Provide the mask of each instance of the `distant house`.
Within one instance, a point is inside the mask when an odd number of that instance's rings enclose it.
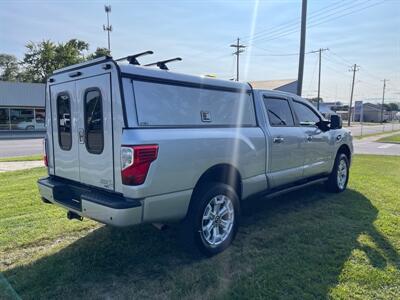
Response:
[[[280,80],[272,80],[258,81],[254,81],[250,82],[250,83],[253,88],[271,90],[275,90],[296,94],[297,92],[297,80],[293,79],[282,79]]]
[[[320,102],[319,107],[319,111],[323,114],[325,118],[329,119],[331,115],[337,115],[336,111],[344,105],[339,101],[335,101],[333,102]],[[315,106],[316,109],[317,107],[317,103],[313,98],[313,101],[309,101]]]
[[[378,123],[387,121],[390,119],[390,115],[384,108],[382,117],[381,105],[379,104],[365,103],[363,105],[363,115],[362,120],[360,120],[361,116],[359,113],[354,114],[354,108],[352,108],[352,111],[354,115],[352,119],[356,122],[364,121],[362,122],[376,122]]]

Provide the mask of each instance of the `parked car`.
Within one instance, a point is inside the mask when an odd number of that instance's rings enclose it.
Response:
[[[44,122],[36,121],[37,122],[31,121],[32,122],[26,121],[20,121],[22,122],[18,122],[15,126],[19,129],[28,130],[44,130],[45,128]]]
[[[115,61],[108,56],[56,71],[47,83],[47,136],[45,140],[45,161],[48,167],[48,177],[38,180],[38,186],[44,202],[58,205],[66,209],[70,219],[86,217],[115,226],[129,226],[144,223],[158,223],[179,222],[183,239],[189,248],[210,255],[221,252],[230,245],[238,229],[242,203],[252,196],[272,196],[312,184],[324,182],[330,191],[341,192],[346,189],[353,150],[351,133],[341,127],[341,119],[334,114],[328,122],[306,101],[296,95],[275,91],[253,89],[249,84],[188,75]],[[64,130],[60,118],[67,115],[70,120],[68,132]]]

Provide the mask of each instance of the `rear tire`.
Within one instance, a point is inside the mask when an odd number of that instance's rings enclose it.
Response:
[[[327,185],[327,189],[331,192],[339,193],[344,191],[346,188],[348,183],[349,177],[349,161],[348,157],[344,154],[342,153],[338,153],[336,157],[333,169],[331,174],[330,175],[326,184]]]
[[[238,228],[240,212],[240,205],[239,198],[235,190],[229,185],[222,183],[210,183],[198,189],[193,196],[188,213],[181,227],[181,237],[184,247],[192,254],[202,254],[207,256],[211,256],[219,253],[225,250],[232,242],[235,237]]]

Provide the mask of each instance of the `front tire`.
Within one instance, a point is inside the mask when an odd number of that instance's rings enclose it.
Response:
[[[336,157],[334,166],[332,171],[327,182],[327,187],[329,191],[337,193],[343,192],[346,188],[348,183],[349,177],[349,161],[348,157],[344,154],[343,153],[339,153]]]
[[[240,205],[239,198],[235,190],[229,185],[222,183],[209,183],[196,191],[194,195],[187,215],[182,225],[182,232],[183,230],[182,241],[189,252],[194,253],[199,252],[207,256],[211,256],[219,253],[225,250],[232,242],[236,234],[238,226],[240,213]]]

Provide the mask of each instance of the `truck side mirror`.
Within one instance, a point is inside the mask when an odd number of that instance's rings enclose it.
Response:
[[[330,120],[330,129],[341,129],[342,127],[342,120],[340,116],[336,115],[331,115]]]

